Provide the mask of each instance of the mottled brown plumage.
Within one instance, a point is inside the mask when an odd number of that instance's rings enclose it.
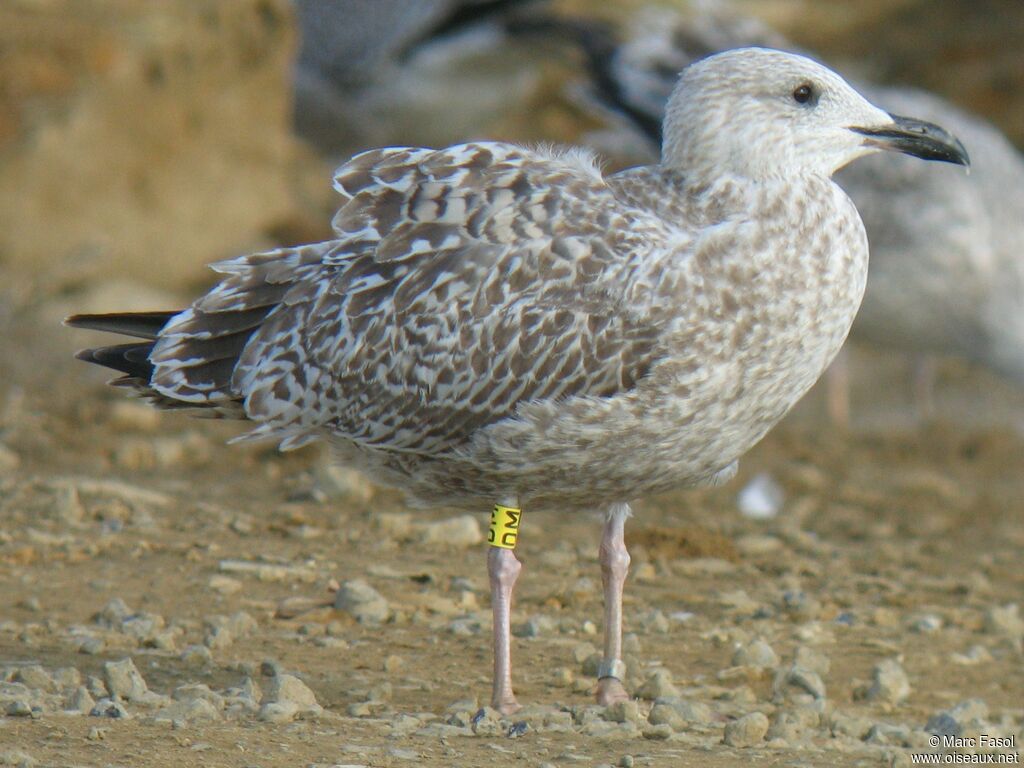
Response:
[[[686,69],[667,110],[662,164],[605,177],[587,153],[529,149],[500,143],[472,143],[441,150],[394,148],[363,152],[338,170],[334,183],[342,198],[331,241],[242,258],[215,266],[224,280],[189,309],[170,318],[147,347],[150,378],[132,366],[125,381],[150,398],[244,416],[258,424],[248,437],[277,439],[285,449],[327,437],[344,460],[405,491],[418,503],[483,507],[499,499],[512,505],[611,509],[602,555],[610,613],[605,678],[619,677],[617,608],[628,558],[621,540],[627,500],[648,493],[721,481],[817,379],[843,343],[863,293],[868,247],[857,211],[829,177],[840,165],[892,142],[909,151],[962,153],[949,138],[894,119],[865,101],[838,76],[810,60],[773,51],[750,49],[725,53]],[[509,549],[490,556],[496,622],[495,707],[515,709],[508,674],[508,605],[519,565]],[[109,328],[115,320],[72,318],[72,324]],[[601,688],[605,700],[624,696],[618,683]],[[793,95],[803,85],[816,94],[809,105]]]

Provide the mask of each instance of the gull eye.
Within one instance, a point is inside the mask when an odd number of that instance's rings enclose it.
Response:
[[[807,83],[803,83],[793,90],[792,97],[797,103],[802,105],[810,103],[815,97],[815,90],[811,84]]]

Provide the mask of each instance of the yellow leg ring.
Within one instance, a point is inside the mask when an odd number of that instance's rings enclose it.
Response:
[[[521,509],[496,504],[492,512],[488,538],[488,542],[491,546],[508,549],[515,549],[522,513]]]

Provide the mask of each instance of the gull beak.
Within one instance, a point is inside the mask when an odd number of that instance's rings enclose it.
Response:
[[[897,151],[920,158],[958,164],[970,168],[970,159],[965,148],[957,138],[939,126],[929,122],[890,114],[892,124],[872,128],[854,127],[849,129],[865,136],[864,145],[881,149]]]

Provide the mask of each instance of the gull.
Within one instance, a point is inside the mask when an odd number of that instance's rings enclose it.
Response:
[[[125,333],[143,341],[83,351],[81,358],[122,372],[115,382],[165,408],[188,408],[252,421],[247,438],[271,438],[285,450],[326,438],[340,460],[406,492],[413,504],[480,508],[495,504],[487,560],[493,612],[494,672],[491,705],[506,715],[518,709],[511,678],[510,610],[521,566],[514,549],[518,535],[529,535],[522,510],[552,508],[567,514],[603,509],[605,520],[599,555],[605,600],[603,657],[596,700],[605,705],[627,699],[621,655],[622,593],[630,559],[623,538],[631,502],[645,494],[720,483],[735,475],[737,460],[766,434],[815,382],[841,347],[862,298],[869,248],[857,210],[830,175],[856,158],[885,149],[967,166],[969,158],[959,141],[934,124],[891,115],[868,102],[833,71],[807,58],[764,48],[728,50],[685,68],[668,102],[660,164],[604,175],[590,153],[477,142],[442,149],[384,148],[361,153],[339,168],[333,180],[342,199],[330,241],[242,257],[215,265],[222,281],[182,312],[72,316],[68,325]]]
[[[919,416],[933,415],[932,355],[959,356],[1019,383],[1024,383],[1024,258],[1019,257],[1024,230],[1024,157],[994,125],[934,94],[915,88],[858,83],[857,89],[885,109],[941,122],[971,147],[971,174],[925,167],[911,158],[874,156],[841,171],[836,180],[852,198],[864,222],[872,252],[865,297],[851,332],[851,338],[915,357],[915,398]],[[690,16],[658,8],[635,16],[622,42],[611,28],[586,17],[531,16],[532,30],[577,44],[584,53],[589,83],[582,102],[591,112],[600,112],[619,130],[591,142],[639,159],[655,155],[661,142],[662,119],[677,71],[693,60],[739,45],[762,45],[793,50],[789,42],[759,20],[707,5]],[[848,360],[842,354],[828,372],[826,393],[830,419],[838,426],[849,426]]]

